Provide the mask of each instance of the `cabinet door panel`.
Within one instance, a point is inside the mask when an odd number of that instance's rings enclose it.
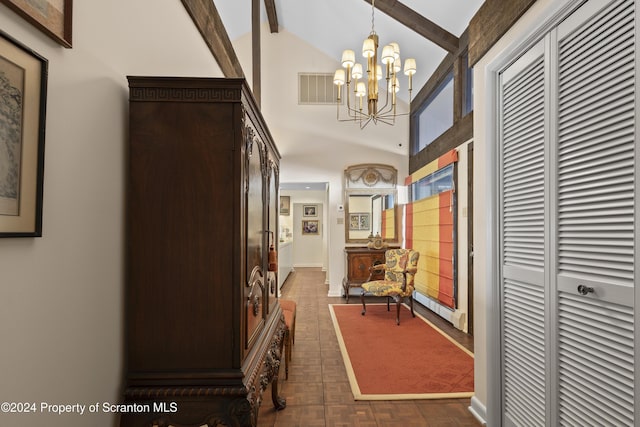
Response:
[[[266,314],[266,300],[264,267],[265,263],[264,246],[265,237],[264,222],[264,179],[262,169],[264,154],[264,146],[251,127],[246,127],[246,211],[246,266],[247,282],[245,288],[245,313],[246,335],[245,348],[249,348],[264,326]]]

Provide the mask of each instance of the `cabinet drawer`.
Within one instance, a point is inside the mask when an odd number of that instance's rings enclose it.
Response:
[[[348,272],[348,277],[350,282],[364,282],[369,277],[370,271],[370,267],[384,262],[384,253],[360,253],[358,254],[350,254],[348,264],[349,271]]]

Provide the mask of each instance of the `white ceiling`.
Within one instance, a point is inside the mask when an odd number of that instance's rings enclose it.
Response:
[[[275,0],[279,27],[288,31],[314,47],[339,61],[344,49],[353,49],[359,58],[363,39],[367,37],[371,30],[371,5],[363,0]],[[375,31],[380,36],[380,47],[394,41],[400,44],[402,58],[416,57],[418,72],[414,77],[414,94],[421,88],[445,56],[445,51],[427,39],[376,9],[374,15]],[[403,4],[440,26],[454,35],[459,37],[468,25],[470,20],[484,0],[401,0]],[[251,31],[251,0],[214,0],[229,36],[232,41]],[[262,20],[267,21],[263,3],[261,0]]]

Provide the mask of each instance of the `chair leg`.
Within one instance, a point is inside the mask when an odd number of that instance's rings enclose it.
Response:
[[[398,296],[397,295],[394,299],[396,303],[396,322],[398,326],[400,323],[400,317],[399,319],[400,313],[400,307],[402,302],[402,298]]]
[[[390,311],[390,301],[391,297],[387,296],[387,311]]]
[[[364,289],[361,293],[361,300],[363,308],[362,312],[360,313],[364,316],[366,312],[365,297],[365,293]]]

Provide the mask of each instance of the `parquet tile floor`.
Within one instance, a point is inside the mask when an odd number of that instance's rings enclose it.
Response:
[[[318,268],[299,268],[289,276],[282,289],[282,297],[295,300],[297,304],[296,332],[288,380],[284,380],[284,366],[281,370],[280,383],[281,396],[286,399],[287,405],[283,411],[275,411],[270,398],[270,388],[265,391],[258,418],[258,427],[312,427],[316,426],[367,427],[474,427],[481,426],[468,410],[469,399],[382,401],[354,401],[328,308],[329,303],[344,303],[346,299],[338,297],[327,297],[328,287],[325,283],[325,273]],[[451,327],[453,326],[416,303],[416,311],[433,322],[469,349],[473,351],[473,338]],[[359,298],[350,298],[350,303],[359,304]]]

